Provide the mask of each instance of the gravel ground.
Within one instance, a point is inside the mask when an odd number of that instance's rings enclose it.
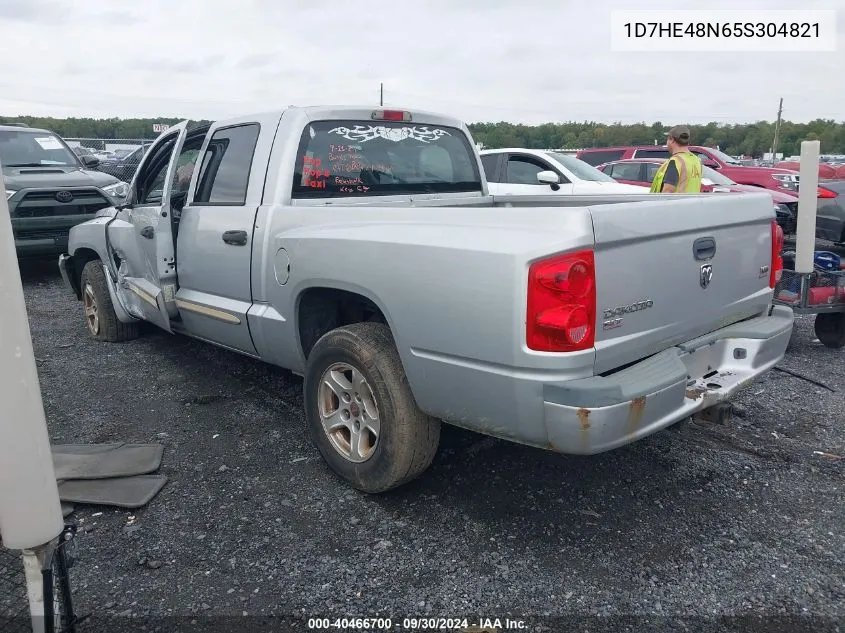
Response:
[[[23,265],[25,292],[51,438],[54,443],[164,442],[163,471],[171,481],[146,509],[134,512],[79,506],[74,516],[84,529],[76,539],[75,594],[79,612],[104,615],[171,616],[283,615],[289,617],[402,616],[539,617],[548,630],[565,630],[552,616],[647,615],[657,628],[675,616],[817,616],[816,631],[845,622],[845,496],[842,489],[845,460],[815,454],[845,455],[844,356],[813,341],[812,320],[800,319],[784,368],[830,385],[835,392],[776,370],[738,396],[739,416],[726,425],[684,425],[622,449],[594,457],[563,456],[449,429],[434,464],[421,479],[385,496],[369,497],[348,489],[329,472],[307,439],[301,407],[301,380],[279,369],[187,339],[154,332],[128,344],[99,344],[87,338],[79,305],[64,288],[52,262]]]

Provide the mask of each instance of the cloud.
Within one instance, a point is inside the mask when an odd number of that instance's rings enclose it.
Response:
[[[62,23],[68,18],[70,11],[66,3],[61,0],[1,0],[0,5],[0,20],[53,24]]]
[[[125,10],[118,10],[108,9],[100,13],[94,14],[94,19],[105,24],[119,25],[124,24],[137,19],[136,14]]]
[[[224,55],[217,54],[199,58],[163,56],[155,58],[140,58],[132,60],[122,70],[135,71],[144,71],[159,74],[165,73],[169,74],[173,73],[198,74],[207,72],[209,68],[213,68],[223,63],[226,59]]]
[[[384,82],[385,103],[445,112],[469,121],[510,121],[530,123],[571,120],[618,121],[742,122],[774,118],[779,97],[784,97],[784,114],[789,119],[843,118],[841,76],[845,75],[845,14],[838,15],[839,49],[836,53],[717,54],[616,53],[610,50],[610,12],[629,6],[625,0],[588,3],[563,0],[537,0],[524,6],[509,0],[423,0],[413,11],[397,12],[380,0],[355,0],[354,9],[341,9],[338,0],[314,0],[302,6],[270,0],[218,1],[210,11],[208,0],[91,2],[87,0],[0,0],[0,20],[5,22],[0,54],[13,61],[0,78],[1,115],[74,113],[78,116],[189,116],[214,119],[301,103],[378,104],[380,82]],[[786,0],[745,0],[743,8],[756,10],[797,8]],[[716,12],[734,7],[731,0],[674,3]],[[802,9],[829,8],[834,0],[802,0]],[[666,9],[665,1],[638,0],[638,9]]]
[[[232,62],[231,67],[237,70],[260,70],[274,64],[278,59],[277,53],[256,53],[254,54],[248,54]]]

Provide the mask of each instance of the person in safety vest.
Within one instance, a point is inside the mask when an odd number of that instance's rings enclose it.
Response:
[[[700,158],[689,151],[690,131],[686,126],[675,126],[669,131],[667,145],[670,152],[670,158],[663,163],[656,173],[650,189],[651,193],[701,193],[702,167]]]

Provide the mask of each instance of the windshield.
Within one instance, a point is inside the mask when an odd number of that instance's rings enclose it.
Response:
[[[458,128],[385,121],[334,121],[314,121],[305,128],[299,145],[292,195],[297,198],[400,195],[481,191],[482,187],[477,159],[466,135]]]
[[[577,178],[581,180],[604,182],[616,182],[613,178],[582,160],[570,155],[552,152],[549,152],[548,155],[573,174]]]
[[[742,166],[742,163],[736,159],[715,148],[707,148],[710,153],[717,157],[722,161],[727,164],[738,166]]]
[[[737,184],[734,181],[720,173],[718,171],[706,166],[702,166],[702,177],[711,180],[715,185],[730,186]]]
[[[20,131],[0,131],[0,162],[4,167],[52,165],[80,166],[76,156],[56,135],[42,132]]]

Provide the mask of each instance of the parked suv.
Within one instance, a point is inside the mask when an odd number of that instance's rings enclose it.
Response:
[[[51,131],[18,126],[0,126],[0,158],[16,248],[18,256],[44,256],[58,254],[66,250],[69,230],[72,226],[95,217],[96,212],[119,203],[128,190],[128,185],[115,177],[95,170],[98,163],[96,158],[88,156],[78,157],[61,138]]]
[[[703,165],[717,170],[738,184],[751,185],[788,193],[795,193],[798,188],[798,171],[778,168],[743,166],[739,161],[716,149],[692,145],[688,148],[701,159]],[[613,161],[635,158],[668,158],[669,152],[666,146],[630,146],[610,148],[591,148],[578,151],[576,157],[594,166]]]
[[[134,149],[120,149],[112,152],[111,156],[105,159],[101,160],[98,166],[99,171],[112,175],[126,182],[131,182],[137,168],[146,151],[146,147],[138,147]]]

